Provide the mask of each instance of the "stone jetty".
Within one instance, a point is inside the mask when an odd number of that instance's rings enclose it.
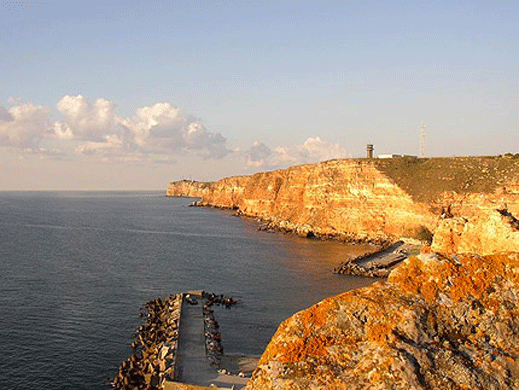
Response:
[[[161,389],[166,380],[175,380],[177,376],[177,356],[180,320],[182,309],[183,294],[174,294],[163,299],[157,298],[146,303],[144,311],[139,315],[146,318],[145,323],[138,328],[133,336],[135,340],[132,344],[135,353],[120,365],[118,374],[110,384],[111,389]]]
[[[399,264],[413,254],[418,254],[421,244],[410,242],[398,241],[391,244],[383,245],[377,252],[369,252],[341,264],[333,270],[333,273],[364,276],[371,277],[384,278],[388,277],[389,273]]]
[[[169,296],[163,299],[157,298],[146,303],[143,311],[139,315],[146,318],[146,322],[135,331],[132,347],[135,352],[130,358],[122,362],[117,375],[110,384],[111,389],[144,389],[148,390],[197,388],[205,386],[240,389],[245,386],[249,378],[242,372],[234,372],[222,367],[223,349],[219,327],[215,317],[213,307],[218,306],[229,308],[237,303],[236,299],[202,291],[190,291]]]

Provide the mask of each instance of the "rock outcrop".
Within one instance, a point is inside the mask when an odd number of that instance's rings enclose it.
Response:
[[[483,255],[487,255],[497,253],[519,252],[519,221],[506,209],[494,209],[496,210],[481,211],[480,214],[468,218],[462,217],[450,218],[442,220],[435,232],[432,250],[446,254],[452,254],[475,253]]]
[[[484,256],[464,255],[451,259],[431,254],[422,255],[408,259],[390,275],[388,282],[380,282],[369,287],[329,298],[289,318],[281,324],[260,360],[247,389],[493,389],[519,388],[519,254]]]
[[[186,197],[199,198],[203,196],[205,190],[209,188],[213,184],[210,182],[201,182],[190,180],[182,180],[180,181],[172,182],[168,187],[166,195],[170,197]]]
[[[435,231],[441,214],[449,213],[456,217],[477,215],[481,209],[494,210],[506,204],[513,214],[519,213],[519,160],[502,157],[486,158],[416,159],[373,160],[361,159],[333,160],[317,164],[304,165],[246,176],[229,177],[213,183],[202,183],[184,180],[170,183],[167,194],[171,196],[185,196],[201,198],[197,205],[233,209],[242,215],[260,218],[270,228],[296,232],[301,235],[342,238],[364,237],[379,238],[418,237],[421,230]]]
[[[247,389],[410,389],[519,389],[519,221],[504,208],[465,219],[449,218],[443,219],[437,230],[431,247],[424,247],[421,254],[407,259],[389,275],[387,282],[379,282],[369,287],[330,298],[296,314],[282,323],[265,351]],[[474,254],[477,250],[488,255]]]

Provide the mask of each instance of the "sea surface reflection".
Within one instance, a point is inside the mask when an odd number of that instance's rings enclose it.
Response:
[[[2,277],[0,287],[0,326],[3,350],[0,359],[0,376],[3,388],[16,389],[43,388],[76,389],[101,389],[116,372],[118,364],[131,355],[132,334],[140,323],[139,310],[147,300],[181,291],[204,289],[239,298],[240,304],[229,310],[216,310],[226,353],[261,354],[280,322],[290,315],[328,296],[370,284],[370,279],[331,274],[330,270],[342,261],[363,251],[367,247],[305,239],[283,234],[257,231],[257,223],[250,219],[234,217],[230,212],[186,206],[193,200],[168,198],[157,192],[2,192],[0,196],[0,270]]]

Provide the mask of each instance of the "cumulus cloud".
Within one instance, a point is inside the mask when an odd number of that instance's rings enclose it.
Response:
[[[226,140],[221,134],[209,132],[200,122],[183,113],[182,109],[167,103],[158,103],[151,107],[139,108],[133,118],[117,118],[118,123],[135,135],[135,141],[138,146],[146,150],[152,150],[166,152],[179,152],[189,150],[203,151],[203,156],[207,158],[221,158],[231,152],[226,145]]]
[[[3,122],[10,122],[14,120],[13,116],[12,116],[6,108],[2,106],[0,106],[0,123]]]
[[[162,102],[149,107],[137,108],[135,116],[125,118],[115,115],[115,103],[101,98],[91,105],[82,95],[72,96],[66,95],[57,103],[57,108],[65,117],[65,121],[56,121],[54,125],[54,134],[57,139],[73,139],[85,141],[76,147],[75,151],[83,154],[109,156],[114,157],[124,155],[147,154],[163,155],[172,154],[179,154],[191,150],[196,151],[205,158],[222,158],[230,152],[226,145],[226,140],[221,134],[208,131],[200,122],[183,113],[182,109],[169,103]]]
[[[277,147],[272,150],[264,144],[256,141],[247,153],[247,164],[248,168],[262,168],[266,169],[281,168],[297,164],[313,163],[338,158],[343,158],[347,156],[347,151],[338,144],[324,141],[319,137],[309,137],[303,144],[290,147]]]
[[[66,139],[75,138],[92,141],[102,141],[106,135],[112,134],[114,131],[115,104],[111,101],[100,98],[92,105],[82,95],[73,96],[65,95],[58,103],[56,107],[66,118],[65,122],[56,122],[54,128],[56,136],[61,139]]]
[[[23,103],[20,99],[8,99],[11,105],[9,110],[0,105],[0,146],[14,148],[26,152],[36,153],[43,157],[67,157],[58,148],[62,146],[71,153],[81,154],[101,161],[138,164],[149,163],[174,164],[178,156],[193,153],[206,159],[221,159],[230,154],[238,158],[245,156],[247,169],[266,169],[281,168],[297,164],[310,163],[347,156],[347,151],[338,144],[325,141],[318,137],[307,138],[301,145],[272,148],[261,142],[255,142],[250,149],[245,152],[229,149],[226,138],[219,133],[210,131],[197,119],[183,112],[181,108],[166,102],[160,102],[153,105],[138,108],[133,116],[125,117],[117,116],[115,102],[99,97],[93,104],[81,95],[74,96],[64,95],[55,106],[64,117],[59,120],[49,120],[50,110],[46,107]]]
[[[106,137],[103,141],[89,141],[81,144],[76,147],[75,150],[78,153],[87,155],[91,155],[104,152],[103,154],[121,154],[123,151],[123,143],[121,138],[115,135],[104,136]]]
[[[271,149],[263,143],[256,140],[253,145],[247,153],[247,165],[250,167],[255,167],[257,168],[269,165],[267,160],[272,154]]]
[[[49,114],[49,109],[45,107],[31,104],[22,104],[17,106],[12,107],[8,110],[4,107],[0,105],[0,146],[17,148],[27,152],[35,153],[40,151],[40,143],[44,138],[52,133],[52,128],[48,120]]]

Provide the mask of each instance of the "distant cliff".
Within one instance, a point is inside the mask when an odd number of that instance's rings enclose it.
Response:
[[[184,196],[201,198],[199,205],[235,209],[241,214],[260,218],[272,227],[307,235],[342,237],[374,237],[391,238],[403,236],[418,237],[423,230],[436,231],[440,216],[474,216],[482,209],[490,210],[505,206],[514,213],[519,213],[519,159],[510,157],[467,157],[426,159],[404,158],[384,160],[353,159],[328,161],[317,164],[295,166],[287,169],[226,178],[214,183],[204,183],[189,181],[171,182],[167,191],[167,196]]]

